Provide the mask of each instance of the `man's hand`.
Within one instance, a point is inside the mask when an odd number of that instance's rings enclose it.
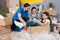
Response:
[[[18,16],[19,20],[23,23],[25,24],[25,22],[21,16],[21,13],[19,13]]]
[[[23,23],[24,27],[26,26],[26,23]]]

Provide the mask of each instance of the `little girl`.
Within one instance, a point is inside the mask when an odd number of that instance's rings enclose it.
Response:
[[[38,23],[42,26],[47,26],[45,25],[50,26],[51,24],[51,20],[49,16],[49,13],[47,12],[43,12],[41,16],[41,21],[39,20],[33,20]]]

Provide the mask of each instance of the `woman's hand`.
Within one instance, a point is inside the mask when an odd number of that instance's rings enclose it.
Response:
[[[32,18],[31,18],[27,21],[31,22],[32,20]]]

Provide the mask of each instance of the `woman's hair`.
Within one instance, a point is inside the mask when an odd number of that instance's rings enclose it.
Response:
[[[32,7],[31,11],[34,9],[36,9],[36,7]]]
[[[51,26],[52,22],[50,18],[50,16],[48,12],[45,12],[41,13],[44,14],[49,17],[48,18],[46,18],[50,20],[50,24]],[[43,20],[42,15],[41,16],[42,22]]]

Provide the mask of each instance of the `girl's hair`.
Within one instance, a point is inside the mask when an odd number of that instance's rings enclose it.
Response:
[[[48,18],[46,18],[50,20],[50,25],[52,25],[52,21],[51,21],[50,16],[48,12],[43,12],[42,14],[44,14],[49,17]],[[41,22],[43,21],[42,15],[41,16],[42,21]]]
[[[34,7],[32,7],[31,12],[33,9],[37,9]]]

